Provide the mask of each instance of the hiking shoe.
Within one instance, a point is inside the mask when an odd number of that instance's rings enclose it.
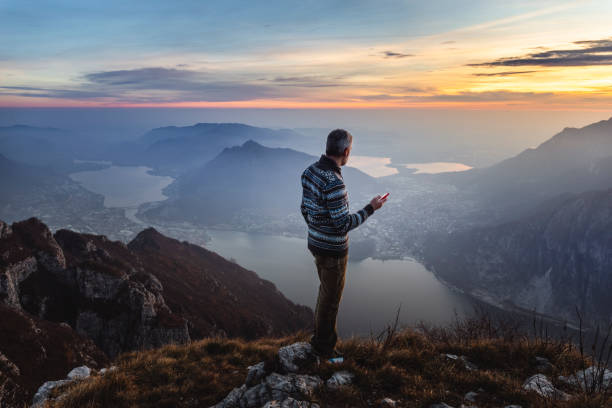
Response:
[[[312,346],[313,355],[317,358],[316,359],[319,365],[321,360],[325,360],[330,363],[334,364],[338,364],[344,362],[344,356],[336,349],[334,349],[330,352],[324,352],[319,350]]]
[[[331,354],[331,355],[327,357],[327,361],[330,363],[335,364],[339,364],[344,362],[344,355],[338,351],[339,350],[334,349]]]

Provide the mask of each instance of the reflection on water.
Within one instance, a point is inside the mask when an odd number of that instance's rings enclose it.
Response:
[[[350,155],[346,166],[354,167],[373,177],[380,177],[392,175],[398,173],[397,168],[387,166],[391,163],[391,158],[386,157],[360,156]]]
[[[465,171],[473,168],[462,163],[448,162],[431,162],[429,163],[412,163],[403,165],[407,168],[417,170],[412,174],[433,174],[447,172],[456,172]]]
[[[434,275],[417,262],[411,259],[384,261],[367,258],[361,261],[349,261],[344,292],[338,316],[338,328],[342,336],[367,335],[372,331],[379,331],[394,320],[397,309],[401,304],[400,323],[411,324],[421,320],[437,324],[447,323],[453,319],[455,311],[461,316],[471,311],[471,300],[465,296],[451,291],[437,280]],[[307,249],[305,239],[230,231],[207,230],[212,239],[205,247],[229,259],[233,259],[242,266],[258,273],[260,277],[272,281],[285,296],[297,303],[308,305],[314,309],[319,284],[313,257]]]
[[[360,156],[350,155],[346,166],[354,167],[373,177],[382,177],[400,173],[396,167],[388,167],[392,164],[390,157]],[[451,162],[428,162],[424,163],[416,163],[402,164],[401,166],[411,169],[416,169],[415,174],[431,174],[447,172],[456,172],[469,170],[471,167],[461,163]]]
[[[135,207],[145,202],[160,201],[168,198],[160,191],[174,180],[172,177],[164,176],[157,176],[147,173],[152,169],[144,166],[110,166],[110,167],[100,170],[71,173],[70,177],[74,180],[82,184],[85,189],[104,195],[104,207]]]

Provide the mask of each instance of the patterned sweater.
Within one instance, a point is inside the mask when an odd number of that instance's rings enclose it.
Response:
[[[345,256],[348,252],[348,232],[361,224],[375,211],[370,203],[356,213],[349,213],[348,198],[340,167],[331,159],[325,155],[321,155],[320,159],[305,169],[301,176],[301,181],[303,188],[303,193],[301,207],[301,212],[308,226],[308,248],[314,254],[337,256]]]

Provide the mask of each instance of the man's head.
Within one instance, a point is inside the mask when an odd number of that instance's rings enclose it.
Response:
[[[352,146],[352,135],[347,131],[343,129],[335,129],[328,134],[326,146],[326,155],[335,159],[339,165],[346,165]]]

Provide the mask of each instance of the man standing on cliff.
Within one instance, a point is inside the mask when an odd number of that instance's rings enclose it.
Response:
[[[303,190],[301,212],[308,226],[308,248],[313,255],[320,282],[315,312],[314,333],[310,341],[315,353],[324,358],[338,357],[339,353],[335,349],[337,338],[336,318],[344,286],[348,257],[348,232],[361,224],[385,203],[386,197],[376,196],[366,206],[355,213],[349,213],[348,198],[340,167],[347,163],[352,146],[352,136],[347,130],[337,129],[328,134],[325,153],[319,160],[308,167],[301,175]]]

